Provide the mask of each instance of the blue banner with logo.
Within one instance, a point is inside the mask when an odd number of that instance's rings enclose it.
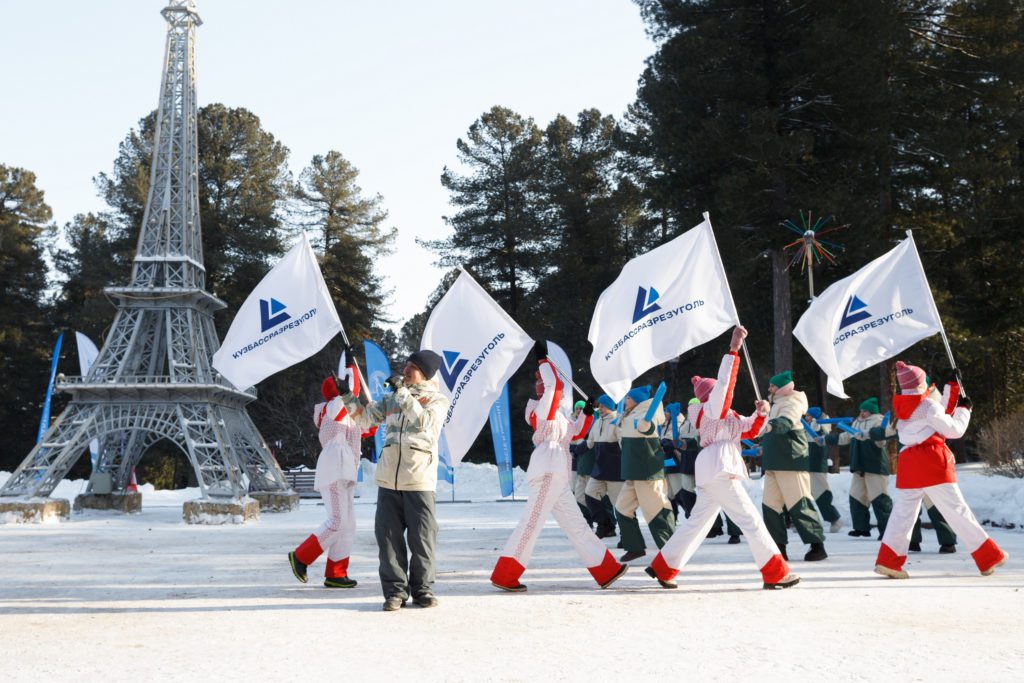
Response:
[[[446,481],[450,484],[454,485],[454,470],[452,464],[452,460],[447,440],[443,430],[440,436],[438,452],[439,456],[438,471],[438,479]]]
[[[41,441],[43,436],[50,426],[50,417],[51,401],[63,335],[62,333],[58,338],[55,345],[51,362],[51,369],[38,432],[37,437],[37,444]]]
[[[377,400],[386,393],[391,393],[389,389],[385,389],[384,383],[391,375],[390,362],[382,349],[372,341],[364,340],[364,353],[366,361],[366,378],[371,395]],[[385,432],[384,426],[380,425],[374,437],[374,448],[373,463],[377,462],[384,444]]]
[[[512,465],[511,432],[508,383],[506,383],[499,397],[492,405],[489,416],[489,421],[498,472],[501,495],[505,497],[512,495],[514,487]]]

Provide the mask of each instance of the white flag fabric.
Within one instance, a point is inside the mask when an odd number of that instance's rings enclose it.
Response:
[[[911,235],[889,252],[869,263],[855,273],[833,284],[814,300],[792,332],[828,377],[827,391],[836,396],[847,399],[842,383],[846,378],[894,356],[918,341],[941,331],[941,323],[915,243]]]
[[[572,368],[566,352],[558,344],[547,340],[548,358],[572,381]],[[574,398],[572,385],[565,381],[562,396],[562,405],[571,415],[574,405]]]
[[[244,389],[318,352],[343,328],[307,236],[303,233],[301,238],[259,283],[240,308],[220,348],[213,356],[213,366],[236,387]]]
[[[438,372],[440,388],[451,400],[443,429],[450,451],[453,467],[459,464],[488,419],[491,406],[499,397],[505,384],[530,352],[534,342],[467,272],[463,271],[432,311],[426,324],[420,348],[432,350],[441,356],[442,362]]]
[[[596,305],[588,336],[593,348],[590,365],[593,377],[616,403],[623,398],[636,378],[648,369],[712,339],[738,323],[738,317],[707,213],[702,223],[672,240],[628,262],[618,277],[601,295]]]
[[[84,334],[76,331],[75,333],[81,378],[84,380],[98,355],[99,351],[94,342]],[[89,445],[92,466],[95,468],[99,457],[99,443],[98,439],[92,439]]]

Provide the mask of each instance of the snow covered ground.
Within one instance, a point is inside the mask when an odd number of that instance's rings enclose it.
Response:
[[[491,587],[487,579],[498,553],[524,506],[497,501],[497,477],[491,465],[459,468],[455,496],[475,502],[440,505],[438,609],[382,613],[372,526],[374,487],[364,482],[357,504],[358,536],[350,572],[361,584],[351,591],[325,589],[314,579],[323,561],[311,567],[311,584],[301,585],[292,578],[285,555],[319,523],[324,508],[309,499],[294,513],[262,516],[259,522],[242,526],[196,527],[181,522],[181,503],[196,492],[144,490],[143,513],[127,516],[89,511],[57,525],[0,525],[0,667],[4,680],[150,680],[365,678],[369,680],[608,680],[614,677],[656,680],[1020,680],[1024,675],[1024,532],[997,528],[989,530],[1012,558],[992,577],[980,577],[966,551],[939,556],[933,531],[924,530],[924,552],[910,555],[910,581],[889,581],[871,573],[877,541],[830,534],[826,545],[831,557],[823,563],[792,562],[803,583],[790,591],[764,592],[746,545],[730,546],[722,538],[706,541],[682,576],[678,591],[664,591],[643,573],[641,560],[611,590],[598,590],[553,522],[545,529],[526,575],[527,594],[505,594]],[[1024,481],[980,476],[970,467],[960,476],[965,494],[979,518],[1020,525],[1024,520]],[[831,477],[837,505],[846,516],[849,473]],[[64,482],[55,495],[73,498],[83,483]],[[758,499],[760,481],[749,484]],[[790,550],[801,547],[794,533]]]

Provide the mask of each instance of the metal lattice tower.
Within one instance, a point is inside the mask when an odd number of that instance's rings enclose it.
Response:
[[[129,287],[106,288],[118,310],[103,347],[86,377],[66,377],[57,388],[72,395],[71,402],[1,490],[0,497],[47,497],[95,438],[101,448],[96,470],[111,474],[114,493],[124,493],[132,470],[148,447],[162,438],[176,443],[189,457],[204,496],[240,498],[249,492],[289,492],[284,475],[243,407],[257,396],[254,391],[240,392],[218,375],[211,366],[211,356],[219,347],[212,314],[227,304],[206,291],[198,200],[197,119],[194,48],[195,30],[201,23],[193,0],[171,0],[162,11],[168,27],[149,190]]]

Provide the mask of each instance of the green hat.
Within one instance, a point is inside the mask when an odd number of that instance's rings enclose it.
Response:
[[[774,376],[769,380],[770,384],[778,388],[780,388],[794,381],[793,380],[791,371],[787,370]]]
[[[581,409],[586,406],[586,402],[582,400],[578,400],[574,405],[574,409]]]
[[[865,411],[874,414],[880,413],[880,409],[878,399],[874,397],[871,397],[862,402],[859,407],[860,411]]]

